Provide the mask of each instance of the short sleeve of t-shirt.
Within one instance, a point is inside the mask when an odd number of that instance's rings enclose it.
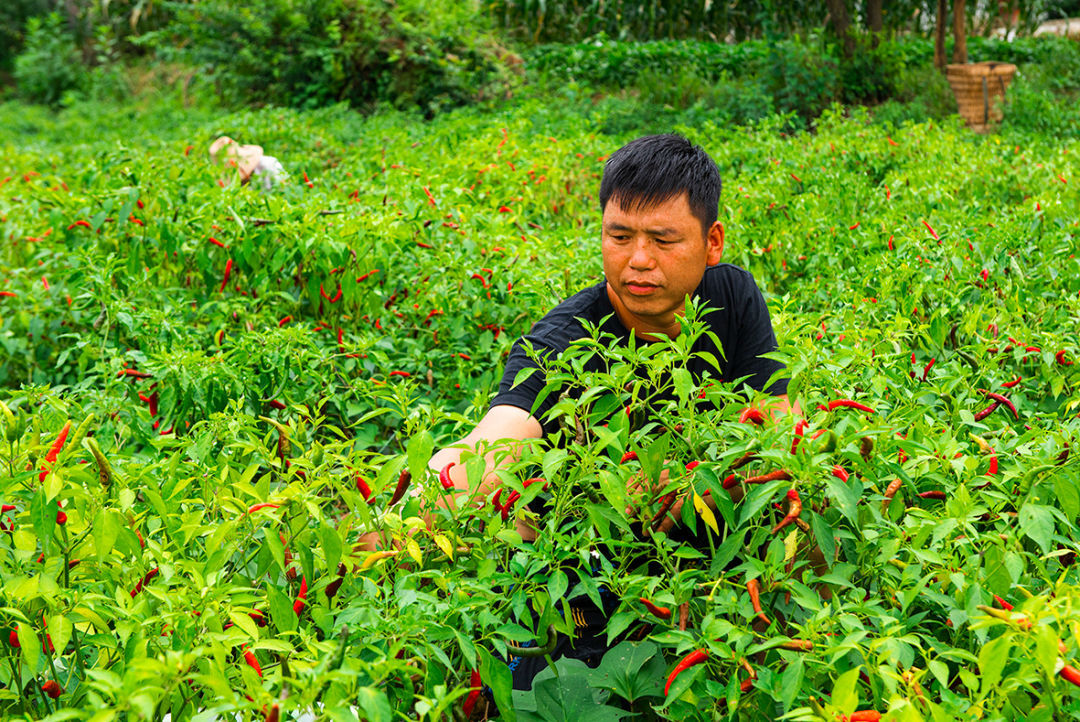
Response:
[[[722,352],[706,336],[699,339],[693,351],[710,353],[719,360],[723,379],[730,382],[745,377],[744,385],[763,391],[771,375],[784,367],[778,362],[760,356],[777,349],[777,343],[764,298],[749,272],[729,264],[719,264],[708,268],[695,294],[697,301],[710,309],[705,317],[710,329],[721,343]],[[534,411],[533,406],[546,383],[543,372],[526,350],[529,346],[540,356],[564,351],[572,341],[586,335],[580,319],[596,325],[609,316],[602,329],[623,340],[629,338],[629,332],[616,318],[606,291],[606,284],[602,282],[580,292],[563,302],[537,322],[527,335],[515,342],[508,357],[498,392],[490,406],[509,405],[529,411],[540,421],[546,434],[550,430],[543,418],[559,398],[557,393],[551,393]],[[699,380],[706,371],[716,372],[702,359],[693,358],[688,368]],[[778,396],[787,392],[787,381],[783,379],[769,386],[768,393]],[[528,367],[537,369],[515,385],[519,373]]]
[[[787,379],[778,380],[766,389],[766,385],[773,374],[785,367],[780,362],[761,356],[777,349],[777,341],[764,297],[750,273],[730,263],[709,267],[699,289],[698,299],[706,301],[711,309],[706,317],[721,344],[725,358],[721,363],[724,380],[732,382],[745,377],[745,384],[754,390],[764,390],[773,395],[787,394]]]
[[[542,420],[558,400],[558,394],[549,394],[534,412],[533,405],[546,384],[545,375],[529,350],[539,358],[552,353],[558,355],[568,348],[571,342],[585,335],[585,330],[579,319],[594,323],[602,319],[603,306],[599,297],[604,288],[602,283],[585,289],[564,301],[535,324],[527,335],[515,342],[508,357],[500,383],[499,391],[490,406],[511,405],[531,412],[535,418],[540,419],[546,433],[549,427]],[[519,373],[525,369],[536,369],[516,384]]]

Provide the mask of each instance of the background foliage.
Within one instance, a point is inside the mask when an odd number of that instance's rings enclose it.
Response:
[[[661,372],[679,365],[686,346],[623,351],[607,376],[552,369],[589,390],[586,403],[556,407],[566,417],[562,443],[541,445],[507,470],[505,487],[551,503],[538,544],[522,543],[495,509],[463,506],[416,534],[415,506],[387,508],[402,468],[430,495],[422,469],[433,447],[457,437],[485,408],[510,342],[557,300],[597,279],[595,188],[605,155],[641,129],[610,130],[615,103],[529,101],[496,111],[454,110],[423,124],[412,114],[270,109],[223,114],[164,102],[147,111],[80,103],[59,114],[5,105],[0,201],[4,245],[0,367],[9,409],[0,456],[8,471],[0,563],[6,603],[0,627],[16,633],[3,648],[4,713],[158,716],[307,709],[319,698],[337,716],[460,715],[474,666],[506,716],[550,719],[599,705],[652,718],[812,718],[811,695],[841,713],[872,707],[900,719],[950,718],[977,708],[985,718],[1044,718],[1076,708],[1077,693],[1054,673],[1077,654],[1075,606],[1077,385],[1076,151],[1071,144],[1012,125],[1001,137],[973,138],[955,122],[874,125],[865,111],[827,110],[810,133],[781,134],[782,115],[745,130],[711,122],[675,127],[705,145],[723,167],[727,260],[751,270],[768,296],[793,387],[810,424],[794,455],[791,421],[757,427],[737,422],[739,404],[725,386],[699,387]],[[501,658],[508,642],[543,642],[549,625],[568,633],[565,601],[603,586],[617,598],[608,633],[627,642],[596,673],[564,662],[567,695],[512,699]],[[704,519],[687,516],[709,553],[702,555],[678,536],[641,537],[619,499],[631,474],[670,468],[675,488],[726,497],[718,482],[747,450],[758,457],[740,476],[786,468],[795,480],[756,486],[740,506],[720,505],[715,536]],[[291,180],[270,194],[219,182],[202,149],[220,132],[261,142],[287,165]],[[804,498],[809,532],[773,536],[774,503],[794,484]],[[387,560],[353,549],[360,533],[379,527],[404,544]],[[678,659],[694,648],[711,649],[710,661],[682,675],[667,697],[659,685]],[[689,608],[688,629],[655,621],[636,599]],[[1006,392],[1019,410],[973,420],[987,402],[979,388]],[[770,627],[756,628],[744,582],[759,577]],[[832,565],[819,575],[793,554],[808,541],[821,545]],[[875,414],[817,408],[839,396],[861,399]],[[1019,609],[1001,622],[980,609],[997,595]],[[44,459],[65,421],[73,427],[54,463]],[[82,437],[94,439],[111,470],[106,482]],[[658,426],[618,411],[624,405],[657,413]],[[805,654],[775,647],[793,637],[814,645]],[[38,692],[47,679],[64,687],[55,701]],[[374,492],[367,504],[355,484],[359,474]],[[743,659],[757,679],[742,693]],[[644,371],[654,384],[626,384]],[[698,407],[701,391],[720,411]],[[306,607],[292,609],[306,582]],[[641,461],[618,463],[628,449]]]

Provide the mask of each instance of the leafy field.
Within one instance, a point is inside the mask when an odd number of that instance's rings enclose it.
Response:
[[[1080,147],[1054,138],[974,137],[955,123],[888,129],[831,110],[810,134],[783,136],[779,119],[749,130],[707,125],[685,129],[722,167],[726,260],[751,270],[764,292],[806,422],[738,423],[742,401],[723,383],[696,384],[678,370],[696,323],[675,343],[613,350],[609,374],[580,374],[574,364],[607,344],[582,343],[550,374],[586,391],[557,405],[565,430],[508,467],[503,482],[526,502],[542,494],[550,507],[537,542],[524,544],[496,508],[465,499],[428,531],[416,516],[418,502],[387,508],[403,469],[433,498],[439,486],[423,471],[432,450],[459,437],[485,410],[512,341],[560,299],[600,278],[597,189],[604,157],[633,135],[601,135],[604,118],[533,100],[512,111],[450,113],[427,123],[392,113],[363,118],[341,108],[305,113],[275,109],[238,113],[72,109],[59,116],[17,105],[0,106],[0,369],[2,486],[0,707],[5,718],[253,718],[316,709],[334,719],[433,719],[496,714],[486,695],[468,704],[474,668],[505,719],[833,719],[860,710],[890,711],[886,719],[1060,719],[1080,716],[1080,690],[1058,675],[1062,663],[1080,666],[1078,411],[1080,407],[1080,263],[1077,259]],[[595,670],[563,662],[529,693],[511,693],[506,644],[541,644],[574,626],[567,599],[611,592],[619,601],[607,631],[624,642]],[[666,465],[676,489],[714,494],[720,518],[683,513],[705,547],[639,531],[660,505],[648,498],[638,520],[625,516],[627,479],[642,470],[654,480]],[[219,133],[262,145],[292,173],[273,193],[220,185],[204,150]],[[361,534],[378,528],[397,539],[399,552],[377,556],[352,549]],[[788,488],[800,492],[805,525],[773,534]],[[736,507],[721,484],[786,469],[791,479],[752,485]],[[687,611],[686,626],[652,617],[638,598]],[[709,656],[663,689],[678,660],[701,648]],[[815,543],[829,562],[819,577],[802,557]],[[766,626],[753,611],[746,583],[758,579]],[[874,412],[831,405],[852,398]],[[808,652],[780,647],[803,639]]]

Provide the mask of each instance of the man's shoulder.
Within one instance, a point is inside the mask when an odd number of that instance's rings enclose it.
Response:
[[[527,341],[560,351],[564,350],[572,341],[585,335],[585,330],[582,322],[593,324],[599,323],[605,315],[611,313],[610,305],[605,292],[605,282],[602,281],[583,289],[564,300],[538,320],[526,336]]]
[[[732,311],[744,302],[748,295],[758,290],[757,285],[751,273],[735,264],[721,263],[707,268],[699,289],[699,297],[713,307],[726,309]]]
[[[715,265],[707,267],[703,280],[706,285],[720,287],[726,286],[757,285],[749,271],[730,263],[720,263]]]

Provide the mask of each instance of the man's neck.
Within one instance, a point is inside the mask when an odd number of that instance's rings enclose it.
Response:
[[[609,284],[605,284],[605,291],[618,319],[626,329],[634,332],[637,337],[647,341],[658,341],[663,335],[673,339],[680,334],[681,326],[674,313],[667,319],[643,319],[631,313],[623,304]]]

